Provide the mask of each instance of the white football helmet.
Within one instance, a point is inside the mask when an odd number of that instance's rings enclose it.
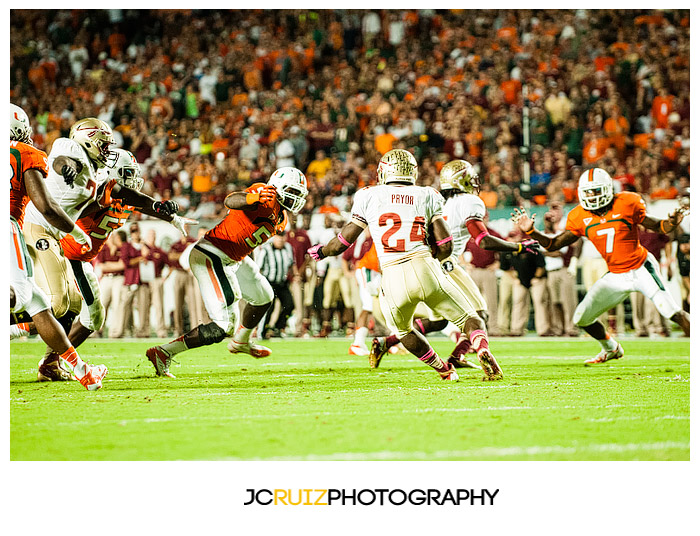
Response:
[[[614,196],[612,179],[608,173],[603,169],[599,168],[593,168],[586,171],[580,176],[578,184],[578,193],[579,201],[582,207],[587,210],[597,210],[606,206],[612,201]]]
[[[28,116],[22,108],[14,104],[10,103],[10,140],[29,144],[33,144],[32,135],[33,133]]]
[[[108,159],[107,172],[109,179],[114,179],[121,185],[136,191],[140,191],[144,184],[144,180],[141,175],[141,169],[137,161],[132,153],[121,148],[113,149]]]
[[[302,209],[305,203],[308,192],[307,180],[305,176],[299,169],[292,167],[283,167],[276,170],[271,176],[268,183],[276,188],[277,192],[277,199],[282,207],[296,214]]]
[[[73,124],[70,131],[69,138],[81,145],[88,155],[90,160],[100,169],[106,166],[111,152],[110,148],[115,142],[111,127],[102,120],[95,118],[85,118]]]
[[[405,182],[415,184],[417,179],[418,166],[415,157],[408,151],[401,149],[395,149],[389,151],[383,155],[379,162],[377,170],[379,184],[385,184],[389,182]]]
[[[456,189],[469,194],[479,194],[480,183],[478,175],[473,166],[467,160],[454,160],[445,164],[442,168],[439,175],[440,185],[440,190]]]

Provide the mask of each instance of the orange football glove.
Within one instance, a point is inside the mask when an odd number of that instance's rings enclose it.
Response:
[[[259,201],[261,205],[267,208],[272,208],[276,200],[277,194],[275,186],[266,186],[259,192]]]
[[[112,179],[107,182],[105,186],[102,194],[97,201],[100,206],[105,207],[111,205],[112,201],[111,194],[114,187],[117,183],[116,179]]]

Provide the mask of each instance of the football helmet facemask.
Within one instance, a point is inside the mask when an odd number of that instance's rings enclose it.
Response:
[[[276,170],[271,176],[268,183],[276,188],[278,201],[282,207],[296,214],[302,209],[305,204],[308,191],[307,180],[305,176],[299,169],[292,167],[283,167]]]
[[[606,171],[600,168],[593,168],[586,171],[580,176],[578,184],[578,193],[579,201],[582,207],[587,210],[598,210],[608,205],[613,199],[614,195],[612,178]]]
[[[468,162],[464,160],[454,160],[445,164],[442,168],[439,175],[440,186],[440,190],[457,189],[465,193],[478,195],[480,188],[480,179],[474,167]]]
[[[123,149],[118,148],[113,150],[108,157],[107,172],[110,179],[114,179],[121,185],[136,191],[140,191],[144,184],[144,180],[141,175],[141,169],[137,161],[132,153]]]
[[[29,144],[33,144],[32,135],[33,133],[28,116],[22,108],[14,104],[10,103],[10,140]]]
[[[379,162],[377,170],[378,180],[378,184],[386,184],[390,182],[404,182],[412,184],[416,184],[418,167],[415,157],[408,151],[401,149],[395,149],[389,151],[383,155]]]
[[[83,147],[87,153],[90,160],[96,165],[98,169],[107,166],[111,151],[109,146],[115,143],[111,127],[102,120],[95,118],[85,118],[73,124],[70,131],[69,137]]]

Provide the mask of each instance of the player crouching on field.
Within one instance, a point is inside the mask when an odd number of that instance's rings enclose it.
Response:
[[[213,322],[199,325],[186,334],[167,344],[150,348],[145,354],[156,369],[156,375],[174,377],[168,370],[173,356],[186,350],[220,342],[227,336],[232,337],[227,347],[231,353],[245,353],[257,358],[266,357],[272,352],[267,348],[250,342],[251,333],[264,316],[274,298],[273,288],[261,274],[258,266],[249,256],[254,249],[276,234],[284,232],[287,222],[286,209],[296,214],[303,208],[308,192],[306,177],[299,169],[284,166],[273,173],[267,184],[256,183],[242,192],[234,192],[226,198],[225,205],[229,210],[227,216],[196,243],[189,256],[190,269],[198,282],[206,309]],[[238,301],[241,297],[247,302],[239,318]]]
[[[443,216],[443,199],[434,188],[415,186],[417,175],[417,163],[412,154],[405,150],[398,149],[387,152],[381,159],[377,169],[379,185],[360,189],[354,196],[351,221],[344,226],[339,234],[326,245],[316,245],[308,250],[311,257],[317,260],[342,253],[368,228],[376,248],[382,273],[380,303],[387,325],[409,351],[438,372],[443,380],[458,380],[454,365],[444,362],[434,351],[425,337],[413,325],[413,317],[418,303],[423,302],[439,315],[453,322],[470,340],[476,350],[487,379],[502,379],[502,371],[490,351],[484,323],[461,290],[442,270],[440,263],[452,254],[452,237]],[[427,237],[432,236],[436,253],[433,258]]]
[[[690,332],[690,316],[677,305],[670,292],[662,283],[658,261],[640,244],[637,225],[658,233],[670,233],[678,227],[687,212],[687,208],[677,208],[663,221],[647,215],[645,202],[639,194],[630,192],[613,193],[612,179],[604,169],[594,168],[584,172],[579,179],[578,192],[580,204],[568,214],[566,230],[552,238],[534,229],[534,214],[530,217],[522,207],[512,212],[512,220],[521,230],[536,240],[550,252],[571,244],[583,235],[588,238],[606,261],[609,271],[593,285],[575,311],[573,321],[601,343],[602,351],[596,356],[587,360],[585,364],[593,364],[623,357],[624,352],[620,344],[611,337],[597,318],[621,302],[633,291],[639,291],[652,301],[660,313],[680,325],[687,337]]]

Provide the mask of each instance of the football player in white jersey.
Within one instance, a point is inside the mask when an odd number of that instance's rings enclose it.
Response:
[[[106,316],[100,293],[99,282],[94,272],[91,262],[98,254],[110,234],[124,224],[131,213],[137,211],[171,223],[186,236],[185,225],[198,222],[175,215],[177,204],[171,201],[160,202],[140,192],[144,182],[139,165],[132,153],[123,149],[114,149],[110,157],[110,165],[97,171],[100,182],[105,184],[106,196],[111,201],[104,207],[94,201],[84,209],[75,223],[91,238],[92,246],[88,251],[84,251],[72,236],[65,236],[60,241],[64,256],[68,259],[76,286],[82,296],[79,319],[73,323],[69,333],[70,341],[76,349],[95,331],[102,328]],[[63,373],[57,353],[47,347],[47,353],[39,364],[38,381],[63,381],[71,378],[67,373]],[[72,321],[75,311],[71,310],[64,319]]]
[[[452,254],[441,263],[444,271],[466,296],[472,307],[486,323],[488,316],[486,303],[478,288],[466,271],[459,265],[458,260],[465,250],[469,239],[473,238],[477,246],[487,250],[502,251],[510,251],[517,254],[536,250],[538,246],[534,240],[529,240],[519,243],[508,242],[489,234],[483,222],[486,212],[485,205],[478,195],[480,186],[478,174],[472,165],[464,160],[453,160],[442,167],[439,176],[441,193],[445,200],[443,215],[450,230],[453,242]],[[373,341],[370,357],[370,363],[375,369],[384,354],[399,341],[395,336],[377,337]],[[461,336],[448,361],[457,367],[470,367],[470,363],[463,358],[471,343],[467,337]],[[414,327],[424,334],[442,330],[447,326],[447,319],[416,319]]]
[[[88,118],[77,122],[71,127],[70,138],[60,138],[55,141],[48,157],[49,173],[46,182],[48,191],[70,218],[75,222],[82,210],[95,199],[100,181],[97,171],[107,165],[114,138],[110,126],[98,119]],[[59,243],[64,234],[49,223],[31,202],[27,208],[24,230],[29,252],[35,264],[37,284],[48,294],[55,317],[63,324],[61,320],[68,312],[72,303],[79,308],[80,296],[73,283],[73,275]],[[63,325],[68,333],[70,325]]]
[[[361,189],[355,194],[351,221],[326,245],[317,245],[309,249],[310,256],[316,260],[340,254],[352,244],[368,226],[376,248],[382,272],[380,304],[388,326],[408,350],[437,371],[443,380],[457,380],[458,376],[454,366],[443,361],[433,350],[425,337],[413,327],[413,317],[417,304],[423,302],[443,317],[449,319],[469,337],[477,353],[487,379],[502,379],[502,371],[490,351],[484,323],[461,290],[442,270],[439,262],[448,258],[452,251],[452,238],[442,214],[443,200],[434,188],[416,186],[417,164],[412,154],[405,150],[397,149],[388,152],[381,159],[378,166],[378,185]],[[428,235],[434,239],[437,259],[433,257],[428,241]]]

